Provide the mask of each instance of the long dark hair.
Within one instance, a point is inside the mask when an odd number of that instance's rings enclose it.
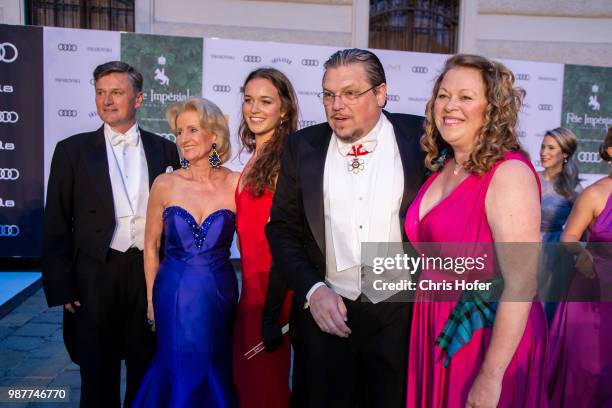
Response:
[[[567,155],[562,165],[562,170],[557,176],[554,181],[553,187],[556,192],[570,201],[574,201],[577,196],[576,188],[579,182],[579,170],[577,165],[573,159],[573,155],[577,148],[577,136],[570,130],[563,127],[559,127],[546,132],[544,136],[550,136],[558,143],[563,154]]]
[[[251,72],[244,81],[243,90],[252,79],[265,79],[271,82],[278,92],[281,102],[281,111],[285,114],[282,120],[277,123],[272,138],[262,146],[257,158],[245,178],[245,185],[255,197],[259,197],[265,190],[274,191],[280,168],[280,158],[287,135],[297,131],[298,121],[298,107],[296,94],[290,80],[280,71],[273,68],[260,68]],[[246,123],[244,116],[242,116],[239,128],[239,137],[242,145],[241,150],[245,150],[250,153],[254,152],[256,147],[255,136]]]

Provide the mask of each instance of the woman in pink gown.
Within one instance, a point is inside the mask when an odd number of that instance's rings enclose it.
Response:
[[[462,243],[454,249],[470,253],[477,243],[510,242],[539,242],[540,209],[538,176],[518,143],[516,123],[524,92],[513,87],[514,75],[502,65],[478,56],[456,55],[447,60],[442,73],[435,83],[432,97],[427,105],[425,133],[420,142],[427,154],[426,165],[435,172],[422,187],[408,210],[405,225],[408,238],[418,250],[430,242]],[[536,291],[537,256],[509,259],[500,255],[498,259],[505,285],[501,297],[500,303],[469,300],[460,293],[461,298],[452,300],[444,295],[435,302],[423,291],[417,291],[409,345],[407,407],[541,407],[546,405],[544,386],[544,360],[547,333],[545,316],[540,302],[532,301]],[[424,269],[419,281],[441,281],[456,278],[453,273]],[[494,279],[492,272],[487,278]]]
[[[565,230],[561,238],[562,242],[577,243],[587,229],[589,245],[585,248],[578,244],[569,246],[577,249],[576,273],[570,286],[569,299],[576,298],[577,292],[591,287],[601,292],[604,302],[561,302],[551,325],[548,365],[548,390],[551,407],[612,407],[612,304],[610,294],[612,281],[612,170],[608,176],[599,180],[584,190],[578,199],[570,216]],[[602,159],[612,163],[612,127],[608,132],[600,151]]]

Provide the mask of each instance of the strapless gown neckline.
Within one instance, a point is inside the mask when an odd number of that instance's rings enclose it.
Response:
[[[208,234],[210,227],[217,216],[220,216],[225,214],[229,216],[233,219],[235,218],[235,214],[231,210],[223,208],[214,211],[205,217],[199,225],[194,216],[187,210],[183,207],[178,205],[173,205],[165,208],[163,212],[163,219],[165,220],[173,213],[177,215],[185,221],[189,225],[197,248],[201,248]]]

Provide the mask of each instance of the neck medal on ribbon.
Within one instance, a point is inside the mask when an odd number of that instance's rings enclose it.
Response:
[[[362,143],[356,146],[352,146],[351,151],[346,155],[350,157],[349,158],[348,167],[347,168],[350,173],[356,174],[363,170],[364,170],[364,160],[359,156],[366,156],[369,152],[364,149]]]

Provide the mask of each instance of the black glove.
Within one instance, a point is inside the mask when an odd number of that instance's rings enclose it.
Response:
[[[262,338],[266,352],[272,352],[278,348],[283,342],[282,326],[279,322],[279,318],[287,290],[287,284],[280,272],[272,265],[270,270],[269,277],[268,291],[267,292],[262,315]]]

